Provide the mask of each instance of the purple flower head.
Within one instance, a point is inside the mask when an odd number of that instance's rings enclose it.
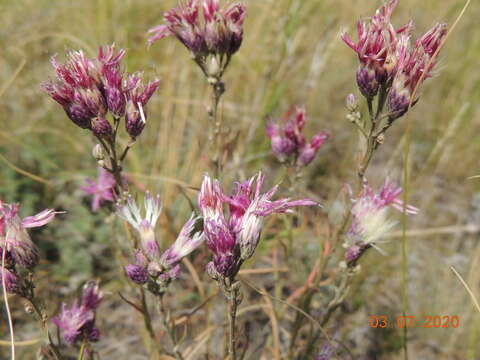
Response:
[[[127,133],[133,138],[135,138],[141,134],[146,124],[146,116],[147,118],[146,106],[151,97],[158,88],[159,80],[155,80],[147,84],[143,83],[143,73],[136,73],[129,76],[126,82],[126,95],[127,101],[125,123]]]
[[[52,221],[56,213],[51,209],[47,209],[33,216],[25,217],[23,220],[18,216],[19,204],[6,204],[0,200],[0,238],[5,239],[6,247],[6,257],[9,253],[13,258],[14,262],[30,270],[31,270],[38,264],[38,250],[36,246],[32,241],[26,229],[36,227],[40,227]]]
[[[172,267],[172,268],[162,272],[159,276],[159,279],[162,284],[167,284],[177,279],[180,274],[181,270],[179,264],[176,265]]]
[[[98,178],[96,182],[94,180],[87,178],[86,181],[88,185],[80,188],[82,190],[87,194],[92,196],[92,202],[91,206],[93,211],[97,211],[103,203],[108,202],[113,202],[115,199],[114,193],[114,189],[116,182],[113,175],[102,167],[98,167]]]
[[[368,184],[365,184],[360,196],[356,199],[352,199],[353,203],[351,211],[352,220],[347,236],[347,241],[345,245],[347,249],[346,254],[346,258],[347,264],[355,264],[359,257],[370,247],[374,247],[381,242],[383,237],[395,226],[395,222],[390,219],[389,214],[389,206],[401,211],[404,209],[404,204],[400,198],[402,189],[396,186],[387,178],[384,184],[377,194]],[[407,214],[414,214],[418,213],[418,209],[408,204],[405,208]]]
[[[327,132],[320,132],[313,137],[310,143],[306,141],[306,139],[303,133],[306,122],[306,112],[304,108],[297,107],[291,109],[280,119],[276,121],[271,120],[267,124],[266,131],[267,135],[271,140],[272,151],[279,160],[283,162],[288,161],[294,164],[305,166],[312,162],[320,148],[330,136]]]
[[[214,253],[213,263],[209,267],[209,273],[217,273],[225,277],[234,277],[238,271],[241,263],[251,257],[258,244],[265,217],[275,213],[281,213],[290,212],[293,207],[316,205],[314,201],[308,199],[292,201],[285,199],[270,201],[277,190],[277,186],[262,194],[261,189],[265,179],[261,173],[245,182],[236,184],[236,188],[232,195],[226,195],[221,188],[217,180],[212,181],[208,175],[205,176],[199,196],[199,204],[204,220],[204,229],[207,247]],[[228,207],[229,211],[228,216],[225,212],[224,205]]]
[[[90,341],[97,341],[99,337],[99,332],[95,325],[96,310],[101,302],[103,296],[99,291],[97,282],[91,282],[84,287],[80,303],[74,302],[70,308],[65,304],[63,304],[60,314],[52,319],[52,322],[62,330],[64,340],[68,345],[72,345],[86,337]]]
[[[100,70],[98,62],[94,59],[90,59],[81,51],[72,51],[67,54],[67,62],[63,65],[59,64],[54,56],[51,61],[56,73],[56,79],[43,84],[44,90],[56,101],[63,107],[67,114],[74,123],[82,128],[90,129],[91,125],[91,118],[98,116],[104,116],[106,111],[106,105],[105,100],[101,92]]]
[[[404,115],[408,110],[413,92],[425,79],[429,78],[436,63],[434,56],[441,45],[447,33],[447,26],[443,24],[437,24],[423,36],[412,43],[411,32],[413,25],[411,21],[400,28],[396,29],[391,22],[391,16],[399,0],[388,0],[371,18],[358,22],[357,26],[358,40],[355,44],[345,32],[342,37],[343,41],[357,53],[360,63],[357,73],[357,83],[361,92],[366,98],[371,100],[377,94],[380,87],[388,93],[387,103],[390,113],[390,122]],[[417,99],[413,99],[412,104],[416,103]]]
[[[157,259],[159,256],[160,249],[155,237],[154,229],[157,221],[161,213],[162,207],[159,195],[155,196],[151,196],[149,192],[145,193],[144,201],[145,215],[142,216],[139,208],[132,196],[128,197],[126,204],[118,206],[117,214],[126,221],[139,232],[142,248],[146,255],[152,258]]]
[[[384,86],[392,80],[396,73],[398,60],[397,47],[399,42],[399,38],[402,34],[409,37],[412,27],[411,22],[396,30],[391,21],[391,16],[399,0],[387,0],[381,8],[376,11],[375,15],[366,20],[358,21],[357,26],[358,40],[356,44],[345,32],[342,36],[343,41],[356,52],[360,62],[359,68],[357,72],[357,82],[360,90],[364,96],[371,99],[376,95],[380,86]]]
[[[231,230],[223,218],[221,218],[216,221],[205,220],[204,225],[204,231],[207,239],[206,243],[208,248],[214,253],[213,264],[217,272],[224,277],[234,277],[239,270],[240,262],[240,255],[235,232]]]
[[[8,293],[15,294],[19,293],[21,291],[21,287],[20,280],[12,271],[6,268],[1,269],[3,268],[0,267],[0,287],[4,288],[3,287],[3,283],[5,283],[5,288]]]
[[[189,0],[164,14],[165,23],[148,30],[153,35],[148,39],[149,44],[169,36],[174,36],[190,51],[204,71],[208,72],[206,65],[207,56],[220,57],[218,59],[229,58],[238,51],[243,40],[243,25],[246,14],[245,6],[239,2],[231,3],[221,7],[218,0]],[[220,74],[224,71],[230,60],[220,63]],[[219,74],[208,74],[214,76]]]
[[[203,232],[198,232],[194,233],[194,229],[196,222],[201,218],[195,217],[193,213],[190,218],[183,227],[181,231],[173,245],[168,248],[160,258],[160,263],[166,268],[171,268],[175,264],[176,264],[184,257],[188,255],[198,247],[201,245],[204,240],[204,236]]]
[[[413,106],[419,98],[411,99],[414,91],[420,87],[424,81],[432,76],[432,72],[437,62],[433,56],[436,54],[448,31],[446,24],[437,24],[432,29],[419,39],[415,41],[414,46],[410,49],[408,39],[405,40],[399,58],[398,71],[388,96],[387,102],[391,115],[391,119],[394,120],[402,116],[407,112],[411,101]]]
[[[148,269],[148,260],[142,252],[143,251],[137,250],[135,254],[135,260],[136,258],[135,264],[130,264],[125,267],[125,271],[127,276],[134,282],[140,285],[147,283],[149,278]]]
[[[80,127],[91,130],[96,137],[109,137],[112,132],[112,128],[106,117],[108,111],[118,120],[125,116],[127,132],[134,138],[140,134],[145,125],[145,108],[148,101],[158,87],[158,80],[145,85],[142,80],[142,73],[128,74],[121,69],[121,62],[125,54],[125,50],[115,51],[115,46],[100,47],[97,57],[92,59],[86,57],[82,51],[71,52],[67,53],[67,62],[61,66],[54,57],[52,61],[57,78],[41,85],[45,91],[57,102],[62,106],[71,120]]]
[[[91,121],[91,127],[92,131],[96,137],[103,138],[108,138],[112,135],[113,131],[112,127],[109,122],[105,117],[94,117]]]

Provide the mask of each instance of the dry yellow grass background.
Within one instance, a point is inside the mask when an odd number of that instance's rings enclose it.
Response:
[[[0,9],[0,196],[10,201],[27,201],[32,208],[49,206],[73,188],[66,186],[96,172],[90,153],[93,142],[87,133],[74,126],[56,104],[40,90],[39,84],[52,74],[48,58],[58,52],[60,59],[67,49],[81,49],[93,55],[99,45],[113,43],[127,49],[126,64],[129,71],[143,69],[148,76],[161,78],[160,89],[149,104],[149,115],[147,128],[130,154],[126,166],[127,172],[144,187],[161,193],[168,211],[162,216],[162,225],[178,229],[191,209],[179,187],[198,187],[202,176],[208,169],[207,153],[204,149],[207,123],[208,86],[182,46],[174,40],[164,40],[147,49],[146,30],[161,22],[161,13],[175,4],[173,0],[1,0]],[[425,84],[420,101],[410,113],[412,124],[410,201],[422,211],[409,225],[411,232],[409,254],[409,313],[421,317],[425,315],[460,315],[460,329],[416,329],[411,332],[411,359],[478,359],[480,355],[479,341],[480,321],[464,289],[448,267],[453,264],[465,278],[476,294],[480,296],[480,246],[479,242],[480,212],[480,180],[466,180],[480,172],[480,51],[479,2],[474,1],[441,53],[436,77]],[[305,104],[309,117],[309,132],[328,128],[333,136],[306,175],[307,194],[313,194],[327,204],[335,198],[341,185],[353,181],[357,135],[345,117],[344,98],[350,91],[358,94],[354,80],[357,58],[340,40],[340,31],[348,27],[352,33],[357,18],[370,15],[380,2],[369,0],[245,0],[248,8],[244,43],[225,76],[227,89],[220,111],[231,128],[231,138],[236,150],[226,166],[226,180],[248,177],[262,167],[272,181],[281,177],[282,170],[270,154],[264,130],[264,117],[268,114],[278,115],[292,104]],[[352,303],[360,305],[345,318],[345,325],[367,350],[378,339],[385,354],[382,359],[401,358],[384,348],[398,346],[398,339],[368,330],[368,316],[372,314],[396,316],[401,314],[401,257],[400,236],[384,247],[387,257],[372,252],[362,263],[361,281],[352,296]],[[416,35],[423,33],[436,21],[452,22],[465,2],[458,0],[401,0],[394,16],[396,25],[414,18]],[[376,157],[367,175],[377,186],[387,174],[401,182],[404,122],[400,119],[387,136],[386,143]],[[304,235],[295,240],[299,248],[318,248],[319,237]],[[300,269],[295,278],[301,282],[310,269]],[[3,326],[0,337],[6,341],[6,330]],[[195,198],[195,191],[186,189],[188,196]],[[270,360],[268,351],[262,356]]]

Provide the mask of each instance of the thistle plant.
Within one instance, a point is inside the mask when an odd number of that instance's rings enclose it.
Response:
[[[353,204],[351,210],[351,221],[349,229],[346,235],[344,246],[346,248],[345,255],[345,264],[350,268],[355,267],[359,259],[369,248],[373,247],[381,251],[378,245],[391,230],[396,223],[388,217],[388,208],[392,207],[402,212],[405,210],[408,215],[417,214],[419,209],[411,205],[404,206],[403,202],[400,198],[403,189],[395,186],[388,178],[378,193],[375,193],[373,189],[366,183],[362,191],[357,199],[351,199]]]
[[[236,278],[242,264],[253,256],[258,245],[265,218],[275,213],[290,213],[295,206],[312,206],[317,204],[310,199],[292,200],[287,198],[273,201],[271,199],[278,190],[277,185],[262,195],[261,190],[266,177],[261,172],[245,182],[238,182],[234,191],[231,195],[227,195],[223,190],[218,180],[212,180],[209,176],[205,175],[198,198],[198,202],[204,221],[204,229],[207,247],[213,252],[213,260],[207,264],[207,271],[211,278],[215,280],[223,291],[228,301],[229,334],[228,353],[230,359],[236,360],[236,343],[235,326],[237,308],[241,302],[240,285]],[[228,216],[224,211],[227,206],[229,210]]]
[[[38,297],[35,291],[34,271],[39,261],[39,253],[37,245],[32,240],[27,229],[41,227],[52,221],[57,213],[52,209],[46,209],[35,215],[26,217],[22,219],[18,213],[20,208],[20,204],[8,204],[0,200],[0,231],[1,279],[2,289],[7,292],[18,296],[26,300],[28,304],[28,311],[34,314],[45,333],[53,359],[61,359],[60,355],[53,341],[49,332],[47,323],[49,316],[43,303]]]
[[[146,192],[144,203],[145,212],[143,216],[133,197],[129,196],[125,204],[119,204],[117,214],[125,220],[136,230],[140,237],[140,244],[134,251],[135,263],[125,266],[125,274],[136,284],[144,287],[157,298],[163,322],[173,346],[173,353],[177,359],[183,359],[177,343],[175,328],[171,323],[171,314],[166,308],[164,302],[164,296],[170,283],[176,279],[180,272],[180,261],[203,243],[204,239],[203,232],[196,231],[195,226],[199,218],[192,215],[182,228],[175,242],[161,254],[160,246],[155,237],[154,229],[162,208],[159,196],[154,197]]]
[[[94,359],[95,352],[92,347],[92,343],[98,341],[100,337],[100,332],[95,323],[96,317],[96,312],[103,298],[103,294],[99,290],[98,282],[91,282],[86,284],[83,289],[80,301],[76,301],[69,307],[64,303],[62,305],[61,312],[56,317],[52,318],[52,322],[61,330],[64,342],[69,346],[80,345],[78,359]]]
[[[225,74],[243,42],[246,8],[240,1],[221,4],[220,0],[181,0],[177,7],[164,13],[164,23],[149,30],[149,45],[167,37],[174,37],[185,47],[211,88],[211,104],[208,109],[210,157],[213,176],[206,173],[199,188],[194,185],[182,187],[195,192],[197,203],[191,203],[192,216],[180,215],[186,220],[168,247],[156,235],[157,224],[162,213],[161,197],[142,190],[138,200],[132,181],[123,174],[124,163],[130,150],[146,128],[149,102],[159,85],[159,80],[147,82],[142,72],[127,73],[122,64],[127,52],[112,45],[101,48],[93,59],[81,51],[69,51],[63,64],[53,57],[54,78],[42,84],[43,89],[57,103],[76,126],[91,133],[95,141],[92,152],[98,172],[97,179],[88,179],[80,189],[91,199],[91,210],[95,212],[104,207],[123,221],[132,240],[128,248],[120,244],[123,260],[121,271],[141,297],[141,304],[121,298],[141,313],[154,348],[146,349],[152,359],[173,357],[178,360],[200,358],[193,347],[188,348],[177,335],[178,326],[166,301],[171,294],[176,297],[174,282],[181,276],[181,262],[187,263],[197,286],[203,279],[194,273],[200,266],[226,298],[227,338],[225,352],[229,360],[247,359],[248,342],[240,356],[237,317],[243,298],[240,270],[256,254],[268,218],[275,214],[291,214],[296,207],[318,207],[318,202],[296,194],[303,170],[313,163],[330,135],[328,131],[317,131],[310,139],[306,134],[307,113],[305,107],[293,107],[278,119],[268,118],[263,139],[269,138],[272,152],[290,175],[290,187],[274,201],[274,196],[283,189],[278,185],[264,192],[265,175],[261,172],[245,181],[235,182],[232,191],[225,191],[229,179],[243,177],[243,168],[223,174],[226,151],[223,118],[219,114],[219,105],[226,90]],[[386,0],[373,16],[358,22],[356,41],[344,32],[341,40],[357,54],[359,64],[354,76],[361,96],[350,94],[346,97],[347,118],[357,129],[361,138],[361,154],[354,174],[358,179],[358,187],[343,186],[345,199],[341,219],[331,220],[330,214],[312,214],[308,226],[313,223],[322,228],[323,248],[304,286],[297,291],[279,281],[276,248],[273,262],[275,300],[291,305],[296,310],[293,321],[270,302],[269,314],[277,323],[276,329],[291,328],[275,336],[276,358],[325,360],[336,358],[341,351],[323,331],[336,311],[347,298],[354,277],[358,272],[368,250],[372,248],[384,254],[383,245],[396,224],[392,208],[406,215],[418,214],[419,209],[400,200],[403,189],[387,178],[377,191],[378,182],[385,176],[367,176],[371,161],[386,139],[387,131],[420,101],[423,83],[434,75],[438,55],[447,34],[447,25],[439,23],[417,39],[412,38],[413,21],[397,28],[391,20],[399,0]],[[101,357],[93,344],[101,338],[97,323],[100,304],[105,301],[97,280],[88,282],[77,300],[70,304],[63,303],[53,319],[36,293],[35,270],[39,261],[39,251],[27,229],[44,226],[52,221],[59,212],[49,209],[22,219],[19,215],[19,205],[0,202],[0,274],[3,292],[23,299],[45,332],[47,358],[61,360],[75,351],[79,360],[93,360]],[[153,299],[157,308],[171,347],[167,349],[162,348],[148,307]],[[186,260],[205,243],[212,256],[207,260],[200,255],[192,265]],[[291,240],[286,257],[293,257],[293,221],[284,220]],[[212,299],[198,286],[204,302],[182,318],[187,320]],[[58,341],[53,341],[49,328],[49,319],[57,327]],[[205,337],[197,337],[198,343],[206,342],[215,326],[207,326]],[[323,330],[304,327],[307,316]],[[286,287],[292,291],[288,301],[280,300]],[[100,212],[96,215],[107,223],[111,215]],[[211,355],[208,346],[204,358],[216,358],[218,353]],[[277,238],[285,233],[275,229]],[[204,318],[211,320],[208,309]],[[292,200],[284,194],[301,199]]]
[[[222,78],[231,61],[232,56],[239,50],[243,40],[243,25],[246,14],[246,7],[241,2],[233,2],[221,8],[219,0],[189,0],[184,3],[179,3],[178,7],[169,11],[164,14],[165,23],[148,30],[153,35],[148,39],[149,44],[169,36],[174,36],[188,49],[192,58],[205,76],[212,89],[212,101],[208,112],[211,128],[209,141],[212,145],[212,163],[217,176],[221,173],[223,152],[223,118],[218,116],[218,107],[222,96],[227,89]]]
[[[384,141],[386,132],[398,118],[402,117],[419,100],[418,90],[425,80],[432,76],[439,48],[447,33],[447,26],[442,23],[437,24],[422,37],[412,42],[411,32],[413,28],[412,20],[400,28],[395,28],[390,20],[399,0],[388,0],[371,18],[359,21],[357,25],[358,41],[354,42],[347,33],[343,34],[342,39],[358,56],[360,64],[356,76],[358,88],[367,101],[369,115],[367,120],[363,120],[358,115],[358,110],[352,102],[352,97],[348,98],[350,118],[365,138],[366,148],[359,165],[358,172],[360,184],[365,181],[365,173],[375,151]]]
[[[302,178],[302,169],[310,164],[315,158],[319,150],[330,137],[330,133],[326,131],[321,131],[314,135],[308,142],[304,134],[304,129],[307,121],[307,117],[305,108],[299,107],[292,107],[279,119],[269,119],[266,128],[266,134],[270,139],[272,151],[276,158],[286,167],[287,175],[292,168],[294,175],[289,178],[291,187],[289,192],[294,193],[295,187]]]
[[[94,146],[94,155],[99,165],[114,176],[115,182],[115,196],[120,198],[127,185],[122,176],[122,164],[136,139],[142,132],[146,124],[147,114],[146,106],[151,97],[157,89],[159,81],[155,80],[144,84],[142,72],[127,74],[122,70],[121,62],[125,54],[125,50],[115,51],[115,45],[105,47],[100,47],[96,58],[88,58],[83,51],[72,51],[67,54],[67,62],[61,66],[54,56],[51,61],[55,71],[56,78],[45,83],[41,86],[55,101],[61,105],[72,122],[83,129],[89,130],[99,142],[100,146]],[[130,140],[123,150],[118,149],[117,136],[122,119]],[[112,119],[108,120],[109,113]]]

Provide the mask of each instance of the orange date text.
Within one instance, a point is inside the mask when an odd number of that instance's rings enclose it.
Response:
[[[460,325],[460,317],[457,315],[449,316],[451,315],[444,315],[414,316],[411,315],[391,317],[384,315],[371,315],[369,319],[369,325],[373,328],[397,328],[401,329],[406,328],[458,328]]]

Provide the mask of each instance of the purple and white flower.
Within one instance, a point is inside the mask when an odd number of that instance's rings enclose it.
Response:
[[[52,321],[62,332],[64,341],[69,345],[72,345],[86,338],[89,341],[98,341],[99,337],[99,330],[95,325],[96,311],[103,298],[103,294],[99,291],[98,282],[91,282],[86,284],[83,290],[80,302],[76,301],[69,308],[64,302],[60,314],[52,319]]]
[[[148,39],[149,44],[169,36],[174,36],[187,48],[208,76],[220,76],[228,65],[230,57],[238,51],[243,41],[243,25],[246,14],[246,8],[242,3],[238,2],[231,3],[221,7],[218,0],[189,0],[184,3],[179,3],[178,7],[172,9],[164,14],[165,23],[148,30],[153,35]],[[213,70],[205,64],[208,56],[213,56],[212,62],[216,65]]]
[[[82,190],[87,194],[92,196],[92,201],[91,206],[93,211],[97,211],[100,207],[100,206],[106,202],[111,202],[115,201],[114,190],[116,183],[113,175],[102,167],[98,167],[98,177],[97,181],[87,178],[86,181],[88,185],[80,188]]]
[[[272,151],[277,158],[283,162],[287,161],[293,165],[307,166],[313,161],[319,150],[330,136],[327,132],[323,131],[315,134],[310,142],[307,141],[303,133],[307,118],[305,109],[300,107],[290,109],[280,120],[270,120],[267,125],[266,130],[267,134],[271,140]]]
[[[137,230],[140,236],[142,248],[145,253],[149,258],[158,259],[159,255],[160,249],[155,237],[154,228],[161,213],[162,207],[159,195],[151,196],[149,192],[146,192],[144,199],[144,215],[142,215],[139,207],[131,195],[127,199],[126,203],[118,206],[117,214],[122,218],[128,222],[131,226]]]
[[[9,254],[13,257],[14,262],[30,270],[32,270],[38,263],[38,249],[31,239],[26,229],[31,228],[40,227],[50,222],[54,219],[56,212],[52,209],[47,209],[33,216],[26,217],[22,219],[18,216],[19,204],[9,204],[5,203],[0,200],[0,231],[1,247],[7,251],[6,256]]]
[[[311,206],[317,204],[310,199],[296,200],[284,199],[271,201],[279,186],[274,187],[265,193],[260,192],[265,179],[264,174],[260,173],[245,182],[236,184],[236,188],[232,195],[226,195],[217,180],[213,180],[206,174],[204,178],[198,200],[204,220],[204,229],[207,245],[214,255],[213,261],[207,266],[209,273],[232,278],[236,275],[242,262],[246,260],[252,256],[258,244],[263,227],[265,218],[271,214],[291,212],[293,207],[300,206]],[[224,212],[227,206],[229,210],[228,215]]]
[[[143,130],[146,116],[146,104],[157,88],[159,81],[155,80],[147,84],[143,83],[142,77],[139,73],[128,75],[122,71],[121,62],[125,54],[125,50],[115,51],[115,45],[105,47],[100,47],[97,58],[89,58],[81,51],[72,51],[67,54],[67,62],[62,65],[58,63],[55,57],[52,58],[52,64],[55,70],[56,79],[48,81],[42,85],[43,89],[57,102],[62,106],[70,119],[77,125],[82,128],[91,130],[96,137],[103,138],[109,138],[114,130],[106,116],[109,111],[118,122],[125,115],[127,132],[135,139]]]
[[[389,207],[394,208],[401,212],[405,211],[407,215],[417,214],[419,210],[415,207],[411,205],[404,205],[400,197],[403,190],[388,179],[386,179],[378,194],[366,183],[360,195],[357,199],[352,199],[353,203],[351,211],[351,222],[346,241],[344,245],[347,248],[345,256],[347,264],[354,265],[359,258],[368,248],[373,247],[379,249],[377,245],[382,242],[386,234],[392,230],[396,223],[389,215]]]

